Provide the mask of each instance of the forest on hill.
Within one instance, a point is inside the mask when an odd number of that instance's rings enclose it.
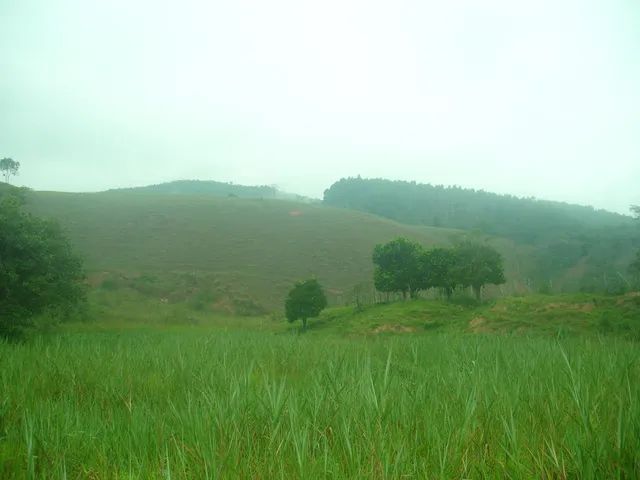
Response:
[[[341,179],[324,192],[324,205],[353,209],[378,215],[404,223],[462,229],[510,239],[533,248],[533,260],[536,265],[532,280],[537,290],[571,291],[576,290],[618,293],[629,288],[632,281],[626,270],[640,244],[637,225],[631,217],[584,206],[497,194],[478,190],[382,179],[364,179],[360,177]]]

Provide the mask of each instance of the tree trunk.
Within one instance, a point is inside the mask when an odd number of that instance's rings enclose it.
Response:
[[[472,288],[475,295],[477,301],[480,302],[481,300],[481,295],[482,285],[473,285]]]
[[[302,318],[303,327],[303,331],[306,331],[307,327],[307,318]]]

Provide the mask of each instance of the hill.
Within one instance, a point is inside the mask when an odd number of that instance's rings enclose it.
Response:
[[[407,224],[433,226],[470,230],[510,239],[523,245],[531,246],[536,269],[531,273],[537,289],[563,291],[585,290],[618,293],[628,288],[627,268],[636,249],[640,247],[640,231],[631,217],[583,206],[496,194],[478,190],[378,179],[349,178],[338,181],[324,192],[324,205],[353,209],[378,215]]]
[[[139,296],[167,303],[187,303],[198,309],[254,314],[281,308],[284,297],[294,281],[316,275],[325,287],[332,304],[343,304],[354,295],[371,296],[372,263],[370,254],[375,244],[400,236],[405,236],[427,245],[446,245],[468,235],[460,230],[404,225],[365,213],[316,205],[269,199],[247,199],[198,195],[149,194],[126,192],[88,193],[29,192],[28,208],[36,214],[57,219],[68,233],[77,251],[84,257],[91,282],[108,303],[115,294],[139,304]],[[509,241],[494,239],[490,241],[505,255],[508,284],[500,288],[506,292],[525,289],[526,257]]]
[[[179,180],[170,182],[145,186],[107,190],[110,192],[180,194],[189,194],[210,195],[226,197],[251,198],[272,198],[306,202],[311,202],[318,201],[303,196],[281,191],[277,187],[265,185],[253,186],[242,185],[225,182],[193,180]]]
[[[345,307],[326,310],[311,326],[311,332],[359,335],[440,333],[489,333],[554,336],[563,335],[611,335],[637,341],[640,337],[640,294],[634,292],[621,296],[613,296],[578,294],[550,295],[536,295],[501,297],[482,305],[476,305],[471,302],[462,303],[427,300],[371,305],[361,308]]]

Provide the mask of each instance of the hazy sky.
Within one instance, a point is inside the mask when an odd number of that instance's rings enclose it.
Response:
[[[382,177],[483,188],[492,191],[575,202],[626,212],[629,203],[640,203],[640,2],[636,0],[391,0],[164,1],[160,0],[0,0],[0,157],[8,156],[23,163],[17,182],[38,189],[88,191],[189,178],[278,185],[285,190],[316,196],[342,176]]]

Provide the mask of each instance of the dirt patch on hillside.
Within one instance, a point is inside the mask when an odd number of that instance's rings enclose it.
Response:
[[[639,297],[640,297],[640,292],[628,292],[616,301],[616,305],[620,306],[628,302],[628,301],[632,301]]]
[[[483,317],[475,317],[470,321],[468,326],[468,330],[474,333],[478,333],[489,332],[490,330],[487,325],[487,320]]]
[[[561,309],[563,310],[578,311],[587,313],[592,311],[596,307],[592,302],[584,303],[576,303],[574,304],[570,303],[565,303],[558,302],[554,303],[550,303],[544,306],[542,309],[547,311],[552,310]]]
[[[407,326],[390,324],[385,324],[377,327],[373,329],[373,333],[377,334],[382,333],[412,333],[416,331],[416,328]]]
[[[290,211],[289,214],[290,216],[297,217],[303,215],[303,214],[304,213],[299,210],[292,210],[294,211]]]

